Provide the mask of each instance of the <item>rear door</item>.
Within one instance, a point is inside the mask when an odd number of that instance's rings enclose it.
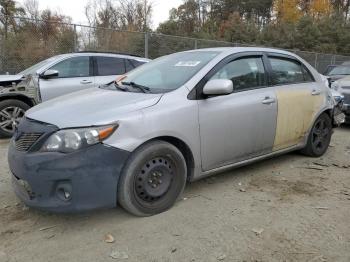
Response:
[[[46,101],[53,98],[67,94],[73,92],[93,87],[95,82],[94,78],[92,74],[92,68],[91,61],[89,56],[81,56],[77,57],[71,57],[59,62],[48,69],[57,70],[59,74],[58,77],[47,79],[40,79],[39,85],[42,101]]]
[[[117,79],[118,76],[125,74],[127,70],[126,69],[127,64],[126,63],[126,59],[118,57],[108,56],[98,56],[94,57],[94,73],[96,82],[96,86],[104,85]]]
[[[207,76],[207,81],[214,79],[228,79],[232,81],[234,86],[234,93],[224,96],[207,97],[198,101],[201,145],[202,169],[206,171],[245,160],[251,158],[271,152],[274,140],[275,134],[277,111],[277,106],[275,94],[273,88],[267,87],[267,82],[263,60],[263,54],[236,57],[225,62]]]
[[[311,126],[316,115],[320,110],[326,98],[326,94],[319,87],[314,78],[305,65],[293,57],[275,54],[270,54],[268,59],[272,85],[274,86],[278,102],[278,111],[276,135],[273,150],[276,151],[294,146],[301,143]]]

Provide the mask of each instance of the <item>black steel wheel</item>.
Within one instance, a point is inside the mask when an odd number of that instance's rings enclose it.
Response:
[[[332,121],[331,120],[329,116],[325,113],[324,113],[316,120],[310,133],[308,139],[307,145],[302,151],[303,154],[314,157],[319,157],[323,155],[324,155],[328,148],[330,143],[333,131]]]
[[[17,100],[5,100],[0,102],[0,137],[11,137],[13,134],[17,125],[19,124],[20,120],[24,117],[25,113],[30,107],[25,103],[21,101]]]
[[[153,141],[146,144],[135,151],[127,162],[123,170],[118,186],[118,201],[121,206],[132,214],[139,216],[148,216],[160,213],[165,211],[175,204],[176,201],[183,191],[186,181],[187,174],[186,169],[186,163],[184,158],[180,151],[174,146],[166,142],[160,141]]]

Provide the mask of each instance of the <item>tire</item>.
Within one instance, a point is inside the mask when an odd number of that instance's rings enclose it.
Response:
[[[4,100],[0,102],[0,136],[1,138],[5,138],[12,137],[13,134],[16,126],[24,115],[25,113],[30,107],[29,105],[19,100],[10,99],[8,100]]]
[[[325,113],[323,113],[315,122],[313,126],[309,135],[306,147],[302,150],[301,149],[301,153],[307,156],[314,157],[320,157],[325,154],[328,149],[331,139],[333,131],[333,127],[331,118]]]
[[[171,208],[183,192],[187,178],[187,169],[185,160],[181,152],[174,145],[161,141],[152,141],[142,146],[134,152],[128,160],[122,172],[118,187],[118,200],[120,205],[126,210],[132,214],[138,216],[149,216],[161,213]]]

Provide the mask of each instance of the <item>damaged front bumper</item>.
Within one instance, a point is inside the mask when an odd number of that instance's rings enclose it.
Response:
[[[27,206],[36,208],[52,212],[77,212],[100,208],[108,208],[115,207],[117,203],[117,187],[121,171],[130,153],[101,143],[72,153],[41,152],[40,149],[42,145],[51,134],[58,130],[57,127],[25,118],[21,122],[9,146],[8,157],[9,168],[12,174],[13,187],[16,194]],[[23,147],[28,143],[30,138],[34,134],[40,134],[40,138],[36,139],[28,148]],[[26,138],[21,140],[24,134]]]
[[[54,153],[43,153],[39,152],[33,153],[21,152],[17,151],[12,140],[8,155],[9,166],[12,174],[13,187],[16,194],[27,206],[53,212],[77,212],[100,208],[108,208],[115,207],[117,203],[117,185],[122,168],[129,154],[128,152],[110,147],[102,144],[96,145],[84,150],[70,154]]]

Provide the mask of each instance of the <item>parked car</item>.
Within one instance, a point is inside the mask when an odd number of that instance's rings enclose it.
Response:
[[[55,56],[41,62],[23,71],[16,75],[6,75],[0,76],[0,136],[5,137],[12,136],[16,125],[23,116],[26,110],[37,104],[62,95],[80,90],[98,86],[115,80],[117,75],[121,75],[149,61],[148,59],[133,56],[117,54],[81,52],[83,53],[74,53]]]
[[[8,159],[16,194],[28,206],[55,212],[74,212],[98,208],[116,207],[118,201],[123,208],[137,216],[147,216],[160,213],[172,207],[182,193],[187,181],[193,181],[220,172],[285,153],[297,150],[308,156],[320,157],[327,151],[335,125],[333,111],[335,103],[330,90],[324,83],[318,72],[304,60],[292,53],[273,49],[241,48],[217,48],[188,51],[174,54],[157,59],[127,74],[116,82],[102,87],[79,92],[43,103],[29,110],[20,124],[9,146]]]
[[[345,113],[346,117],[345,122],[349,124],[350,122],[350,76],[348,76],[346,77],[336,81],[333,83],[332,84],[331,88],[341,94],[343,99],[343,112]]]
[[[324,74],[325,75],[329,77],[331,83],[345,77],[350,75],[350,64],[346,63],[345,63],[341,65],[332,65],[328,66]]]

